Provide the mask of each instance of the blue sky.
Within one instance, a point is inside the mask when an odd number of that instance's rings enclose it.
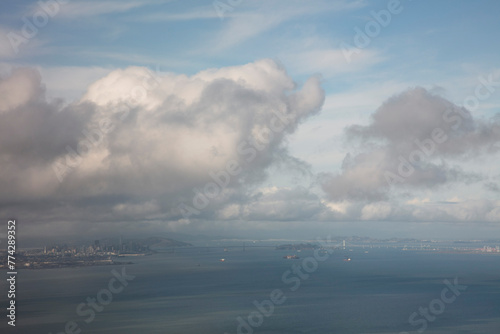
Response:
[[[306,112],[298,104],[296,122],[263,157],[260,166],[248,166],[249,176],[237,186],[231,187],[232,195],[221,196],[208,213],[186,219],[174,214],[166,203],[178,201],[170,191],[162,192],[163,200],[156,200],[157,192],[121,190],[106,187],[77,192],[77,182],[112,182],[112,172],[102,176],[102,163],[77,172],[46,195],[33,195],[20,184],[18,202],[49,202],[56,215],[52,224],[69,226],[68,231],[76,231],[83,217],[95,224],[112,222],[116,219],[103,214],[86,216],[92,201],[102,197],[109,198],[108,209],[129,212],[134,219],[154,228],[187,232],[210,231],[233,234],[251,229],[278,234],[275,227],[305,221],[319,225],[317,231],[337,226],[344,233],[373,233],[370,222],[384,221],[381,235],[428,235],[438,231],[441,236],[449,235],[449,224],[455,224],[456,237],[467,237],[481,225],[482,232],[476,236],[498,234],[500,179],[498,168],[500,91],[499,35],[500,27],[498,1],[283,1],[69,1],[51,7],[55,11],[53,16],[44,14],[42,6],[34,1],[3,1],[0,7],[0,73],[5,81],[5,94],[23,86],[12,86],[21,79],[41,86],[40,95],[48,106],[58,99],[65,101],[56,112],[75,114],[74,109],[86,103],[102,109],[119,100],[112,95],[119,89],[109,83],[138,79],[146,73],[130,67],[148,68],[171,83],[149,97],[141,106],[144,115],[156,108],[171,108],[170,87],[184,87],[186,75],[192,90],[177,96],[181,99],[196,93],[197,78],[208,84],[219,78],[267,83],[279,77],[282,93],[269,88],[266,103],[279,99],[288,106],[299,100],[285,100],[294,92],[323,93],[316,101],[302,95],[302,103],[311,106]],[[434,117],[436,112],[451,103],[456,108],[462,107],[469,97],[477,96],[478,88],[483,97],[475,108],[469,108],[458,132],[446,133],[455,140],[439,144],[425,165],[420,164],[408,181],[389,188],[383,181],[385,168],[398,168],[398,155],[412,154],[415,140],[426,140],[434,127],[450,125]],[[81,215],[69,215],[56,204],[63,194],[73,194],[71,203]],[[28,39],[23,33],[27,21],[42,20],[47,18]],[[28,67],[40,75],[39,84],[34,74],[11,74],[18,67]],[[377,23],[372,13],[391,13],[387,24]],[[108,146],[101,156],[116,162],[110,136]],[[367,45],[355,44],[359,31],[369,34]],[[12,44],[12,36],[25,36],[16,53]],[[151,166],[173,167],[163,160],[151,157]],[[294,214],[287,202],[305,206],[303,212]],[[188,144],[183,132],[175,132],[171,124],[167,128],[178,134],[177,141]],[[205,110],[216,110],[218,101],[206,101]],[[225,138],[214,150],[231,149],[223,143],[239,136]],[[5,108],[5,115],[14,112],[15,101]],[[194,185],[187,183],[175,189],[181,193]],[[161,133],[154,140],[170,146]],[[138,123],[130,129],[146,129],[146,123]],[[224,128],[222,123],[209,123],[213,129]],[[319,87],[312,83],[311,77],[319,79]],[[491,82],[490,88],[481,86],[485,80]],[[257,80],[249,70],[261,73]],[[232,100],[230,109],[242,101]],[[412,229],[399,223],[416,224]],[[152,169],[145,168],[144,173],[151,175]],[[289,78],[295,85],[292,89],[288,85]],[[199,178],[201,187],[208,181]],[[28,208],[29,214],[41,213]],[[174,177],[167,173],[158,178]],[[406,127],[406,134],[396,135]],[[240,227],[246,221],[250,227]]]

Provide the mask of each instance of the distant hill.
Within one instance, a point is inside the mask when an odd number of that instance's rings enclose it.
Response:
[[[160,237],[150,237],[141,241],[151,249],[159,249],[177,247],[183,247],[192,246],[192,244],[172,239]]]
[[[298,250],[315,249],[319,248],[319,245],[310,243],[303,243],[299,244],[288,244],[280,245],[276,247],[276,250]]]

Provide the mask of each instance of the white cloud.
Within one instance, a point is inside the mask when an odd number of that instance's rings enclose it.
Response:
[[[24,68],[14,71],[13,75],[0,82],[0,113],[5,113],[26,104],[39,95],[42,90],[39,83],[41,79],[39,74],[28,69]]]

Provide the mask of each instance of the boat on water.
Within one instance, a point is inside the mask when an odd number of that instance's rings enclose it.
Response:
[[[347,256],[345,256],[344,261],[346,262],[350,262],[351,260],[351,258]]]
[[[296,255],[286,255],[282,257],[285,259],[299,259],[300,257]]]

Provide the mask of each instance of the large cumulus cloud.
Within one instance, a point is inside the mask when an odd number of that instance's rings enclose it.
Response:
[[[138,66],[117,70],[92,84],[81,100],[65,106],[59,101],[46,101],[41,76],[33,69],[19,69],[0,81],[0,136],[0,160],[2,166],[0,196],[3,201],[2,213],[17,211],[29,219],[110,221],[115,220],[166,219],[180,219],[179,203],[191,203],[196,191],[214,179],[213,175],[228,169],[228,163],[239,171],[200,214],[200,218],[216,217],[225,206],[239,196],[246,186],[260,182],[266,177],[266,170],[274,161],[287,161],[285,139],[303,121],[320,110],[325,97],[318,77],[312,77],[299,88],[282,67],[270,59],[244,65],[203,71],[192,76],[158,73]]]

